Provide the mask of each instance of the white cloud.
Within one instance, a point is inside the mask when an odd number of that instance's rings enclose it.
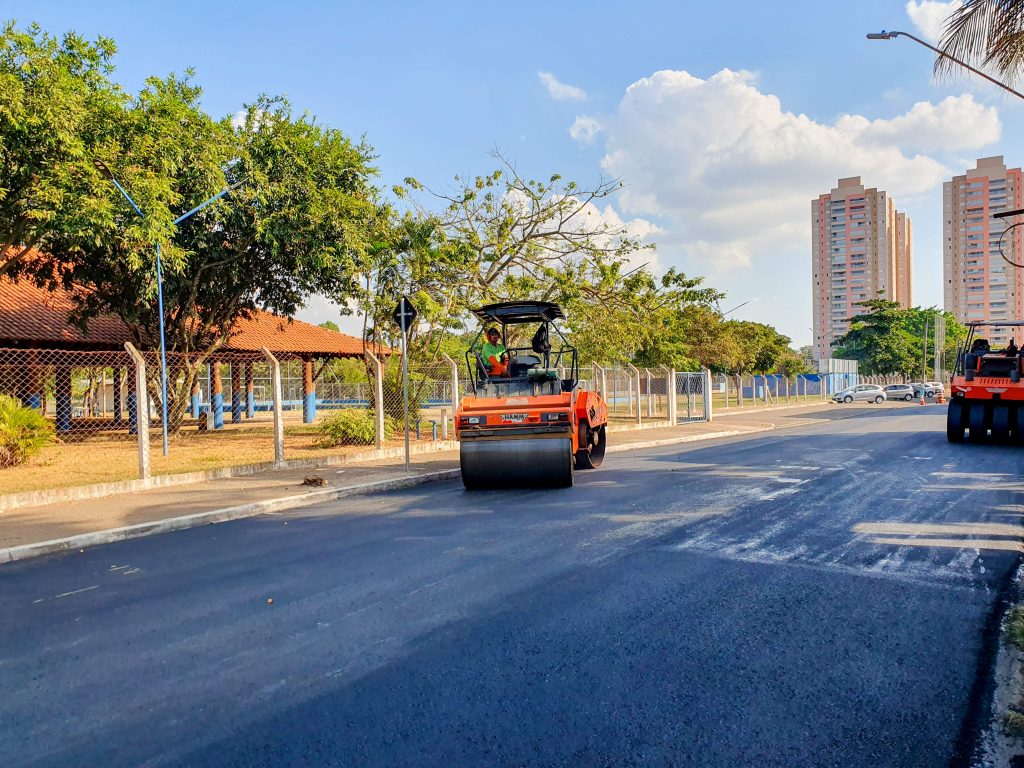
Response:
[[[596,119],[592,117],[584,115],[576,116],[575,121],[569,130],[569,134],[573,139],[582,144],[592,144],[597,136],[603,129],[602,124]]]
[[[952,0],[948,2],[941,2],[934,0],[909,0],[906,4],[906,12],[917,30],[923,38],[932,43],[937,42],[941,35],[942,28],[947,17],[961,5],[961,0]]]
[[[582,101],[587,98],[586,92],[581,88],[560,82],[552,73],[542,71],[538,73],[539,80],[546,86],[549,95],[556,100]]]
[[[969,94],[958,96],[949,96],[936,105],[929,102],[918,102],[906,113],[890,120],[877,119],[872,121],[858,115],[843,116],[835,126],[858,141],[875,146],[894,145],[906,150],[930,151],[951,151],[980,148],[999,140],[1002,126],[996,108],[983,106]]]
[[[602,119],[605,153],[601,165],[607,174],[624,179],[624,186],[615,203],[623,216],[652,220],[664,230],[655,237],[661,263],[708,276],[710,284],[727,291],[736,302],[773,294],[793,297],[783,305],[764,308],[775,314],[754,318],[779,325],[789,336],[806,336],[810,310],[810,262],[811,200],[835,186],[839,177],[861,176],[866,186],[888,190],[898,207],[939,194],[941,182],[955,173],[948,164],[999,139],[1001,131],[998,113],[969,95],[948,98],[936,104],[921,102],[895,117],[880,120],[849,114],[828,123],[785,110],[777,96],[760,91],[754,74],[723,70],[704,80],[683,71],[660,71],[629,86],[614,114]]]

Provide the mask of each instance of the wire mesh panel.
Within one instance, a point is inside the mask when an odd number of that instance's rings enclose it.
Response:
[[[607,392],[604,396],[608,407],[609,420],[632,421],[636,419],[638,398],[636,376],[631,369],[617,365],[611,365],[604,367],[604,380],[607,385]]]
[[[145,363],[148,394],[150,439],[150,463],[154,474],[170,474],[269,462],[274,460],[272,387],[270,366],[265,357],[257,352],[216,352],[212,354],[167,353],[166,410],[160,353],[153,351],[142,352]],[[167,416],[168,454],[163,456],[162,446],[164,412]]]
[[[677,422],[681,423],[706,420],[705,393],[704,389],[705,377],[703,373],[681,372],[676,372],[676,410]]]
[[[24,409],[23,419],[34,425],[29,431],[40,436],[38,442],[28,445],[29,435],[11,430],[0,433],[0,494],[131,479],[138,476],[135,418],[137,401],[134,364],[127,352],[12,349],[0,349],[0,394],[14,400],[7,401]]]
[[[641,389],[643,397],[642,409],[644,417],[649,420],[664,420],[668,418],[668,373],[662,369],[654,369],[646,368],[640,370],[641,378]]]

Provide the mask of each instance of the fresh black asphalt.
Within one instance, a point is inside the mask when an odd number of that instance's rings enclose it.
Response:
[[[946,444],[941,407],[835,407],[823,421],[767,434],[611,455],[601,470],[581,474],[572,490],[468,493],[448,483],[122,543],[0,567],[0,765],[79,766],[872,766],[968,766],[979,732],[987,724],[995,629],[1019,559],[1023,449]]]

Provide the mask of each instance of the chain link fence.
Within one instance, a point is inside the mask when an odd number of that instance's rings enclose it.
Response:
[[[0,494],[293,460],[343,456],[354,459],[401,458],[406,433],[400,356],[332,359],[253,352],[220,352],[210,355],[167,354],[167,454],[162,450],[165,397],[159,352],[139,353],[129,346],[125,351],[84,352],[55,350],[0,349],[0,391],[39,413],[52,425],[55,442],[32,460],[0,470]],[[827,398],[831,386],[824,376],[725,376],[596,362],[579,366],[579,387],[597,390],[607,401],[612,425],[658,426],[710,419],[715,410]],[[473,392],[465,361],[442,358],[409,366],[409,442],[415,452],[453,448],[455,413],[461,398]]]

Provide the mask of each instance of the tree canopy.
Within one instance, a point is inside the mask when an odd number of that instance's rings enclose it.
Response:
[[[869,311],[850,318],[850,330],[834,342],[837,357],[857,360],[861,372],[867,374],[894,374],[917,375],[921,372],[926,318],[933,329],[935,317],[941,314],[946,320],[946,341],[942,353],[945,360],[952,361],[955,357],[957,347],[966,337],[967,329],[956,320],[954,314],[933,309],[903,308],[896,302],[882,299],[873,299],[859,303]],[[929,335],[929,349],[933,345],[933,331]],[[929,361],[934,360],[934,350],[929,350]]]

